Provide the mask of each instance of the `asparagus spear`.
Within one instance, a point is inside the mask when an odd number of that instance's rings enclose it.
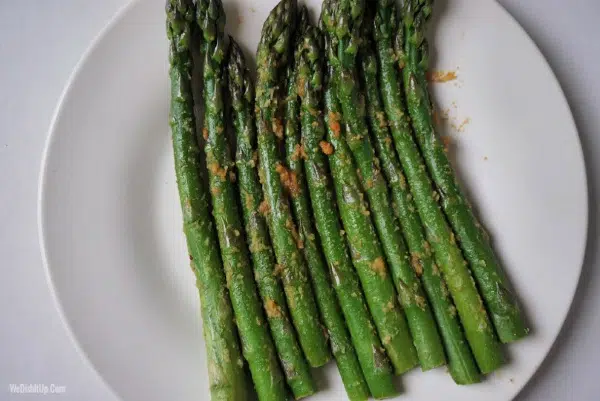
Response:
[[[353,267],[343,235],[333,191],[331,179],[328,173],[327,158],[318,145],[325,139],[325,131],[322,113],[323,109],[321,101],[322,87],[318,85],[305,86],[302,102],[301,126],[302,148],[305,154],[304,167],[316,226],[330,272],[331,280],[343,313],[364,375],[371,394],[376,398],[385,398],[393,396],[396,392],[393,385],[390,365],[375,329],[363,295],[359,280]],[[315,75],[322,66],[318,63],[314,63]]]
[[[313,225],[310,201],[303,169],[303,148],[300,142],[300,131],[298,127],[300,115],[298,96],[305,97],[312,86],[320,86],[322,82],[322,71],[320,63],[322,37],[317,28],[308,25],[298,41],[293,76],[297,77],[296,81],[289,82],[288,93],[293,93],[288,99],[286,110],[286,159],[290,173],[298,185],[290,193],[292,206],[299,229],[300,238],[303,243],[303,250],[308,266],[321,316],[329,335],[330,344],[349,398],[353,400],[366,400],[370,394],[364,378],[342,314],[331,283],[328,270],[319,243],[318,235]],[[295,90],[296,96],[292,95]],[[303,109],[302,114],[307,112]]]
[[[197,286],[199,290],[211,396],[211,401],[244,401],[248,399],[247,385],[243,368],[244,363],[238,342],[231,303],[228,294],[216,234],[210,214],[208,201],[200,171],[199,148],[196,140],[191,87],[191,75],[192,67],[189,49],[190,29],[193,18],[193,6],[185,0],[169,0],[166,7],[167,21],[167,32],[170,43],[170,64],[171,98],[170,123],[172,134],[178,190],[182,209],[184,226],[192,267],[197,279]]]
[[[413,124],[415,136],[433,180],[440,193],[442,207],[456,235],[457,239],[470,266],[500,340],[505,343],[511,342],[526,336],[529,331],[514,296],[509,288],[508,281],[495,254],[487,235],[475,216],[457,181],[451,165],[444,150],[443,145],[436,134],[432,116],[432,108],[428,93],[425,73],[428,67],[428,57],[427,42],[424,35],[432,6],[433,0],[405,0],[403,21],[406,32],[404,39],[404,51],[400,52],[403,68],[404,85],[408,108]]]
[[[381,245],[378,239],[370,217],[370,212],[357,176],[356,168],[347,145],[342,136],[344,131],[341,127],[341,112],[336,93],[337,75],[329,57],[325,89],[325,112],[328,122],[327,141],[320,144],[324,152],[329,155],[329,162],[341,216],[354,264],[362,284],[368,304],[384,346],[397,374],[405,372],[417,364],[417,355],[391,279],[388,275],[388,271]],[[322,4],[321,24],[325,24],[331,3],[327,1]],[[328,35],[326,50],[327,55],[332,52],[334,37]]]
[[[237,139],[236,165],[238,172],[238,183],[245,226],[254,268],[255,277],[267,316],[270,329],[286,379],[295,400],[312,394],[316,391],[308,364],[303,355],[296,337],[295,331],[290,320],[283,289],[274,274],[275,262],[264,217],[258,211],[263,198],[262,191],[259,181],[254,154],[256,135],[253,113],[254,95],[254,88],[247,69],[242,51],[234,40],[230,37],[230,48],[227,63],[229,91],[232,107],[232,119]]]
[[[323,365],[331,359],[328,345],[319,318],[318,312],[308,275],[306,263],[298,247],[298,236],[281,180],[285,174],[286,170],[278,155],[276,135],[283,135],[283,127],[276,115],[280,103],[281,87],[284,81],[283,76],[289,57],[287,53],[295,25],[296,13],[296,0],[282,0],[271,12],[264,24],[257,52],[258,71],[256,96],[259,166],[259,170],[267,207],[268,224],[289,307],[301,346],[310,365],[314,367]]]
[[[213,209],[213,215],[216,225],[227,282],[239,332],[244,356],[248,363],[259,400],[284,400],[286,396],[286,389],[273,344],[258,295],[246,246],[240,214],[236,199],[233,165],[224,129],[224,109],[222,100],[224,45],[223,31],[225,23],[225,14],[220,0],[200,0],[197,4],[197,21],[202,31],[203,39],[202,43],[204,59],[203,79],[204,85],[204,124],[203,133],[206,139],[205,150]]]
[[[401,374],[416,366],[418,358],[410,337],[407,324],[398,301],[388,270],[381,247],[370,219],[368,207],[358,181],[348,145],[339,138],[341,128],[336,130],[328,130],[327,141],[333,148],[333,153],[329,159],[340,211],[355,266],[360,278],[367,300],[381,339],[397,374]],[[330,125],[336,127],[340,126],[340,110],[332,90],[328,87],[325,92],[325,108]]]
[[[332,3],[332,13],[326,13],[327,29],[330,35],[337,35],[338,43],[337,48],[333,50],[332,57],[338,57],[334,64],[339,66],[337,92],[345,120],[349,128],[346,132],[346,141],[353,155],[359,169],[361,181],[369,200],[374,223],[380,238],[400,300],[405,312],[416,349],[423,370],[431,369],[445,364],[445,357],[443,348],[433,315],[415,272],[412,268],[398,221],[389,205],[391,204],[385,179],[379,169],[379,162],[375,156],[369,136],[368,127],[365,117],[364,99],[359,87],[356,64],[356,46],[347,43],[357,42],[364,12],[364,6],[355,5],[351,10],[349,3],[346,7],[343,0]]]
[[[439,194],[434,190],[418,148],[413,138],[410,124],[402,95],[393,45],[393,37],[397,32],[398,17],[394,0],[378,0],[374,24],[374,31],[378,59],[380,87],[384,104],[395,146],[405,173],[419,214],[423,222],[427,238],[433,249],[437,263],[440,267],[456,307],[468,341],[481,373],[488,373],[499,367],[503,361],[502,351],[474,281],[438,202]]]
[[[365,35],[366,44],[361,50],[362,83],[365,89],[368,119],[382,169],[386,176],[390,186],[394,209],[400,220],[403,233],[409,247],[412,266],[420,277],[434,313],[445,348],[451,377],[459,384],[468,384],[480,381],[480,375],[463,332],[445,283],[435,265],[430,247],[425,237],[423,227],[394,148],[383,106],[378,85],[377,62],[373,43],[369,37]]]

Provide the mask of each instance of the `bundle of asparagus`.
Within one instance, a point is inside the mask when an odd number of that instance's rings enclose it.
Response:
[[[255,91],[242,51],[232,37],[227,52],[224,37],[225,14],[220,0],[167,0],[167,34],[170,41],[171,123],[176,173],[189,252],[200,295],[212,400],[246,400],[252,396],[244,366],[248,367],[259,401],[306,397],[317,391],[310,368],[325,365],[333,354],[350,400],[390,397],[397,393],[391,378],[420,365],[423,371],[447,364],[456,384],[475,383],[505,362],[500,344],[515,341],[529,332],[488,239],[461,190],[435,129],[425,73],[428,67],[428,44],[424,35],[432,10],[432,0],[405,0],[400,8],[393,0],[323,0],[319,29],[310,23],[306,6],[299,9],[295,0],[281,0],[265,20],[257,53],[258,71]],[[194,43],[200,43],[203,94],[198,100],[191,97],[192,49]],[[202,102],[204,127],[196,134],[193,101]],[[231,113],[232,128],[225,125],[227,109]],[[205,152],[206,169],[202,168],[201,146]]]

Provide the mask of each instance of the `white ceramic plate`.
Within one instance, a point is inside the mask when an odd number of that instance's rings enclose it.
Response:
[[[91,47],[76,70],[61,101],[48,139],[41,175],[39,212],[41,243],[51,285],[64,320],[80,349],[114,392],[124,400],[207,400],[207,380],[197,292],[190,272],[177,197],[168,124],[169,99],[164,11],[164,0],[139,1],[123,10]],[[438,107],[449,115],[444,127],[453,137],[453,151],[460,176],[490,233],[533,326],[532,336],[507,348],[511,363],[480,385],[457,387],[443,369],[424,373],[416,370],[402,378],[403,400],[507,401],[513,398],[534,373],[553,344],[569,309],[580,273],[587,226],[587,190],[581,149],[570,111],[556,79],[536,47],[511,17],[495,1],[438,0],[433,43],[435,68],[457,70],[458,80],[433,86]],[[264,18],[276,1],[253,1],[227,0],[228,28],[253,54]],[[333,364],[318,372],[322,389],[314,401],[347,399]],[[309,0],[314,17],[319,13],[319,0]]]

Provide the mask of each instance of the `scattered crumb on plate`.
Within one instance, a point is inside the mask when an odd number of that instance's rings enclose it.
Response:
[[[441,70],[439,71],[428,71],[426,75],[427,81],[434,83],[443,83],[456,80],[457,79],[457,75],[456,71],[447,71]]]
[[[471,121],[472,120],[468,117],[467,117],[458,124],[452,124],[452,126],[456,131],[460,133],[464,132],[465,128]]]

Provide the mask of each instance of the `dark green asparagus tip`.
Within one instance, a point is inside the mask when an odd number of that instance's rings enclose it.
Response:
[[[257,51],[257,70],[258,74],[256,84],[256,104],[258,108],[264,112],[272,112],[274,90],[278,89],[278,78],[282,72],[281,69],[287,65],[289,56],[293,54],[295,36],[294,36],[297,8],[296,0],[281,0],[270,13],[263,26],[260,40]]]
[[[380,40],[389,39],[398,35],[400,43],[403,36],[402,29],[398,30],[398,10],[395,1],[391,0],[380,0],[375,7],[376,9],[373,20],[373,34],[376,40]]]
[[[193,0],[167,0],[165,6],[167,17],[167,24],[172,23],[177,20],[180,21],[193,21],[194,5]]]
[[[242,105],[245,82],[244,83],[245,61],[242,51],[239,46],[232,36],[229,36],[229,40],[230,44],[227,56],[227,66],[229,94],[230,94],[232,105],[238,111]]]
[[[308,27],[310,23],[310,20],[307,5],[302,5],[304,6],[301,6],[298,13],[297,24],[297,32],[298,38],[305,32]]]
[[[193,20],[194,6],[191,0],[168,0],[166,3],[166,25],[167,35],[172,44],[172,50],[175,52],[185,52],[189,51],[189,44],[190,36],[188,23]]]
[[[336,21],[336,17],[338,13],[337,9],[339,8],[339,1],[335,0],[323,0],[319,24],[320,28],[326,33],[330,35],[335,35]]]
[[[312,64],[320,58],[320,53],[323,46],[323,37],[320,31],[317,27],[308,25],[298,42],[295,56],[297,61],[305,60]]]
[[[328,61],[325,65],[324,76],[325,81],[327,81],[333,77],[334,67],[338,66],[337,59],[337,54],[334,53],[334,49],[338,41],[337,37],[330,34],[330,29],[334,30],[332,15],[332,0],[324,0],[322,4],[322,8],[319,20],[319,26],[322,33],[324,53]]]
[[[428,20],[432,13],[433,4],[433,0],[405,0],[403,6],[403,16],[405,23],[410,24],[417,19],[421,19],[423,23]],[[384,0],[389,1],[391,0]]]
[[[297,82],[299,93],[307,93],[309,87],[319,91],[323,84],[322,79],[321,67],[315,67],[315,63],[320,63],[321,57],[321,52],[323,48],[323,36],[318,28],[314,26],[308,25],[298,41],[295,53],[295,58],[297,65],[299,76],[307,77]]]
[[[365,4],[364,0],[329,0],[327,4],[323,3],[321,17],[321,27],[332,39],[337,38],[337,42],[330,42],[332,50],[336,52],[338,58],[342,66],[349,68],[353,65],[361,40],[361,29],[365,8]]]
[[[270,13],[263,25],[260,42],[258,47],[259,51],[266,48],[272,48],[278,53],[282,53],[286,50],[295,27],[297,4],[297,0],[281,0]]]
[[[251,80],[249,71],[246,65],[244,53],[239,45],[232,36],[229,36],[229,41],[230,43],[227,58],[227,67],[229,90],[233,107],[239,109],[242,105],[243,99],[250,105],[254,100],[254,88]]]
[[[427,28],[427,23],[432,15],[433,0],[412,0],[404,2],[402,13],[405,34],[410,35],[405,38],[401,37],[396,38],[395,48],[401,58],[404,54],[400,49],[404,44],[403,42],[406,38],[416,49],[420,57],[419,61],[419,67],[425,71],[428,67],[428,61],[429,49],[427,40],[425,36]]]
[[[203,38],[207,41],[214,41],[218,36],[222,36],[226,20],[225,14],[221,0],[199,0],[197,3],[197,9],[196,16],[197,22],[203,33]]]

